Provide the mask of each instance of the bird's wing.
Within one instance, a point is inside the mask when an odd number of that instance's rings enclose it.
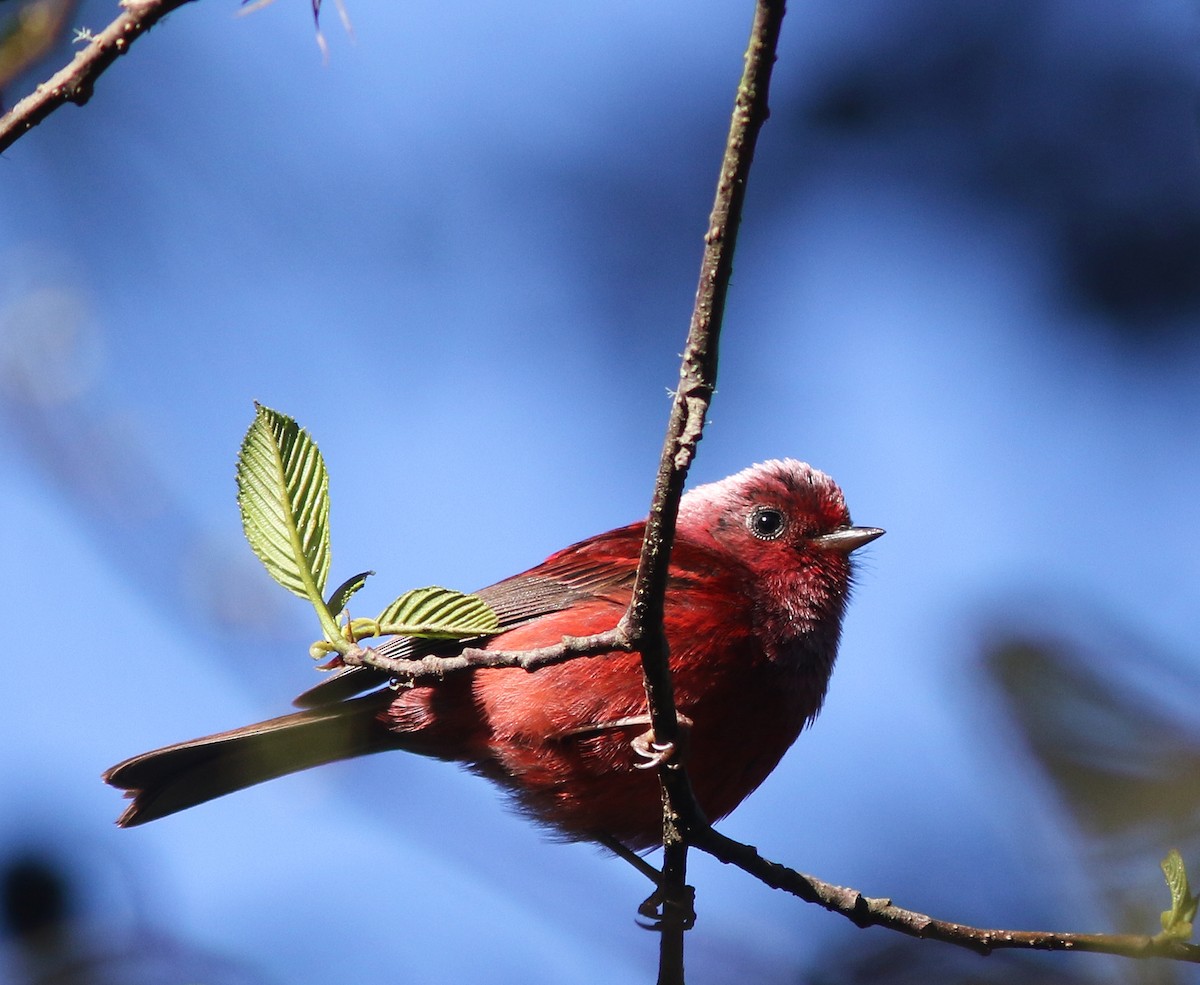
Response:
[[[568,608],[582,600],[607,599],[622,608],[628,604],[636,571],[636,563],[643,535],[643,524],[639,523],[603,534],[560,551],[530,571],[505,579],[476,593],[496,612],[502,632]],[[368,667],[350,667],[336,671],[315,686],[300,694],[293,703],[300,708],[313,708],[340,701],[384,685],[389,679],[387,672]],[[450,641],[394,637],[377,648],[382,655],[401,659],[418,658],[428,655],[451,656],[472,645],[481,645],[483,640]]]

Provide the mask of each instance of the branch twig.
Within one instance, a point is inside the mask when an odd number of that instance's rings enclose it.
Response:
[[[747,181],[759,132],[766,119],[769,82],[785,6],[784,0],[758,0],[733,114],[705,244],[694,309],[665,440],[631,604],[622,625],[630,639],[645,644],[637,647],[642,652],[652,721],[660,742],[676,738],[677,726],[661,628],[669,559],[682,489],[702,432],[709,404],[716,385],[719,339]]]
[[[387,672],[407,684],[418,684],[440,679],[450,673],[476,668],[516,667],[529,671],[581,657],[588,657],[616,651],[631,651],[636,647],[622,629],[616,629],[585,637],[566,637],[557,645],[520,651],[491,650],[468,648],[453,656],[428,655],[418,658],[393,657],[369,647],[359,647],[341,656],[342,662],[349,666],[368,666]]]
[[[747,182],[759,133],[768,116],[769,83],[785,8],[785,0],[757,0],[742,77],[739,84],[705,244],[694,308],[662,454],[632,601],[621,626],[641,651],[651,725],[659,743],[677,742],[679,729],[662,623],[669,560],[683,486],[702,433],[708,408],[716,385],[720,334]],[[687,830],[705,822],[685,770],[669,763],[659,770],[664,792],[663,912],[692,905],[686,883]],[[682,946],[668,939],[668,933],[682,934],[678,924],[664,927],[663,950],[679,950],[680,978],[682,969]]]
[[[757,0],[742,77],[739,83],[705,243],[694,307],[663,448],[631,603],[619,626],[641,654],[650,719],[658,743],[676,743],[679,731],[663,618],[669,561],[683,487],[702,432],[717,378],[719,339],[748,178],[759,133],[768,116],[769,86],[786,0]],[[692,896],[686,884],[687,832],[704,818],[684,768],[669,762],[659,769],[663,790],[663,869],[659,892],[662,914],[659,985],[683,981],[683,934],[691,922]]]
[[[1094,952],[1133,958],[1159,957],[1200,964],[1200,946],[1160,935],[1098,934],[987,929],[936,919],[924,914],[895,906],[888,898],[869,898],[856,890],[831,884],[763,858],[756,849],[728,838],[706,825],[688,832],[689,844],[727,864],[733,864],[772,888],[784,891],[846,917],[860,927],[880,926],[920,939],[936,940],[967,948],[984,955],[1003,949]]]
[[[138,38],[168,14],[192,0],[121,0],[122,12],[101,32],[90,37],[86,47],[77,53],[71,62],[37,87],[33,93],[23,98],[0,118],[0,153],[65,103],[72,102],[82,106],[90,99],[97,79]]]

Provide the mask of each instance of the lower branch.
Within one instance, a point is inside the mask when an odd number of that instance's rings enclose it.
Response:
[[[122,13],[98,34],[86,36],[87,44],[69,64],[38,86],[33,93],[22,99],[0,118],[0,152],[4,151],[23,135],[68,101],[82,106],[90,99],[96,79],[138,38],[169,13],[192,0],[122,0]]]
[[[853,889],[833,885],[764,858],[754,848],[729,839],[707,825],[688,832],[691,845],[724,863],[734,865],[766,884],[845,916],[860,927],[881,926],[916,938],[942,941],[969,949],[985,955],[1000,949],[1093,952],[1133,958],[1157,957],[1200,964],[1200,946],[1160,935],[1094,934],[986,929],[941,920],[893,905],[890,899],[868,897]]]

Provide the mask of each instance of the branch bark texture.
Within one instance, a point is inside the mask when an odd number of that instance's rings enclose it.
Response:
[[[894,905],[890,899],[869,897],[856,890],[831,884],[763,858],[754,847],[734,841],[705,825],[688,833],[690,844],[723,862],[736,866],[770,887],[784,891],[846,917],[860,927],[879,926],[924,940],[936,940],[966,948],[985,955],[1000,950],[1082,951],[1134,958],[1157,957],[1200,964],[1200,946],[1161,935],[1107,934],[1011,930],[982,928],[939,919]]]
[[[768,116],[769,85],[786,5],[784,0],[757,0],[741,79],[737,91],[707,233],[693,312],[661,456],[631,603],[619,627],[641,654],[649,714],[658,743],[676,743],[679,738],[678,718],[668,660],[670,654],[662,623],[669,564],[680,499],[716,386],[720,335],[748,178],[759,134]],[[682,933],[690,923],[691,893],[686,885],[687,829],[706,823],[682,765],[670,762],[659,768],[663,789],[664,826],[663,831],[664,858],[660,890],[664,919],[660,952],[660,983],[683,980]],[[669,919],[671,913],[685,912],[685,919]]]
[[[759,133],[768,116],[769,83],[785,8],[783,0],[758,0],[720,172],[705,244],[694,308],[664,443],[632,600],[622,626],[643,657],[651,719],[660,742],[675,741],[678,729],[662,625],[669,562],[680,498],[716,385],[720,335],[746,187]]]
[[[0,153],[63,105],[70,102],[82,106],[91,98],[96,80],[141,36],[168,14],[192,0],[122,0],[120,14],[100,32],[89,37],[85,47],[77,53],[71,62],[37,87],[34,92],[22,99],[0,118]]]

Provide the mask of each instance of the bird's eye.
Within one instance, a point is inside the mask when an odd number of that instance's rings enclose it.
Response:
[[[783,512],[777,509],[769,507],[756,507],[747,518],[747,526],[752,535],[758,539],[766,541],[777,539],[786,529],[787,521]]]

